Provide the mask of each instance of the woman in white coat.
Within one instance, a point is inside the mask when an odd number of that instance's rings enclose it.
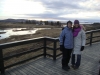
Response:
[[[77,69],[79,68],[81,61],[81,53],[84,49],[85,44],[86,40],[86,36],[85,31],[84,32],[82,25],[81,27],[78,20],[75,20],[74,23],[73,32],[74,42],[74,46],[72,54],[72,61],[71,59],[72,68]],[[77,59],[75,63],[75,60],[75,56],[77,56]]]

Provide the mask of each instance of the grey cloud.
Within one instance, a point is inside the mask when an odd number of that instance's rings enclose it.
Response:
[[[54,18],[59,16],[60,14],[47,13],[43,13],[45,14],[24,14],[27,16],[39,17],[44,18]]]
[[[86,21],[90,21],[91,19],[91,21],[100,19],[100,17],[96,18],[92,17],[90,19],[82,18],[68,18],[58,17],[61,15],[66,15],[74,13],[75,15],[75,13],[79,13],[80,11],[86,13],[88,11],[92,12],[96,11],[100,11],[100,8],[99,7],[91,8],[87,8],[86,6],[82,6],[78,3],[84,2],[84,3],[88,1],[89,0],[38,0],[36,1],[41,2],[46,9],[46,11],[42,14],[25,14],[25,15],[30,17],[39,18],[48,19],[49,18],[63,20],[73,20],[78,19]],[[55,13],[50,12],[52,11]]]
[[[62,11],[65,10],[74,10],[87,11],[95,11],[93,10],[98,11],[100,11],[99,8],[100,3],[98,3],[98,7],[93,8],[95,9],[91,8],[87,8],[86,6],[82,6],[78,3],[84,2],[84,3],[90,0],[37,0],[37,1],[42,3],[44,7],[48,10],[52,10],[56,12]]]
[[[57,10],[62,9],[62,10],[67,8],[68,9],[79,9],[84,8],[78,5],[78,0],[77,1],[75,0],[74,1],[70,0],[65,0],[67,1],[63,0],[58,0],[50,1],[46,0],[42,1],[40,0],[47,9]]]
[[[51,10],[57,14],[60,13],[61,14],[65,14],[78,13],[80,11],[86,11],[89,9],[85,9],[87,8],[82,6],[78,3],[82,2],[86,2],[86,0],[49,0],[51,1],[47,0],[38,0],[36,1],[41,2],[46,9],[46,11],[47,11]]]

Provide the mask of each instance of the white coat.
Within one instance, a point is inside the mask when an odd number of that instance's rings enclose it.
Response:
[[[86,35],[84,30],[82,28],[76,37],[74,37],[74,43],[73,54],[81,54],[82,50],[81,52],[81,46],[85,46],[86,40]]]

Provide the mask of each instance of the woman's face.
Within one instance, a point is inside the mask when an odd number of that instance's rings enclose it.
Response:
[[[73,25],[77,28],[79,27],[79,24],[77,24]]]
[[[72,24],[70,23],[68,23],[68,27],[71,28],[72,26]]]

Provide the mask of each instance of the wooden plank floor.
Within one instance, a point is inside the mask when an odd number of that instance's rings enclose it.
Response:
[[[72,68],[68,71],[66,71],[62,70],[61,65],[61,57],[58,57],[56,61],[51,60],[53,59],[48,58],[44,58],[42,57],[28,62],[23,64],[16,67],[11,68],[7,70],[6,71],[5,75],[98,75],[99,62],[98,62],[100,59],[100,43],[95,43],[97,44],[93,44],[92,46],[86,46],[86,47],[82,54],[82,59],[80,68],[77,70],[73,70]],[[69,65],[71,65],[70,63]]]

